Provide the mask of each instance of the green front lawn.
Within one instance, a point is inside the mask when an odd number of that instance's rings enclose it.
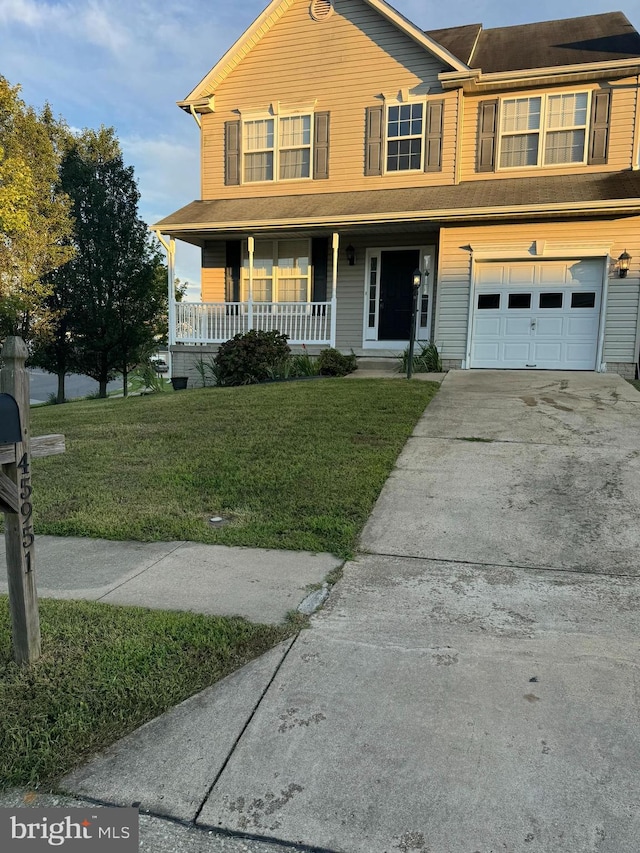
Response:
[[[32,409],[32,434],[65,433],[67,454],[33,461],[35,531],[39,533],[139,540],[186,540],[231,545],[324,551],[347,557],[401,449],[438,385],[421,381],[326,379],[233,388],[200,389],[124,399],[95,400]],[[218,515],[226,521],[216,529],[208,521]]]
[[[35,786],[55,780],[85,758],[256,657],[292,633],[296,626],[258,626],[237,618],[221,618],[78,601],[40,600],[43,657],[33,666],[18,667],[12,660],[8,603],[6,596],[0,596],[0,787]]]

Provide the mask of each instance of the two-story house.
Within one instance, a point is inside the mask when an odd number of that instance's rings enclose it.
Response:
[[[177,239],[202,248],[202,305],[171,305],[171,339],[175,373],[186,373],[197,343],[214,345],[248,328],[279,329],[294,345],[335,346],[363,357],[392,357],[404,350],[409,339],[414,271],[423,274],[415,323],[417,340],[436,342],[446,367],[606,370],[633,377],[638,356],[640,275],[640,36],[621,12],[486,30],[479,24],[425,32],[381,0],[274,0],[179,106],[192,114],[201,129],[201,197],[152,227],[167,237],[171,266]]]

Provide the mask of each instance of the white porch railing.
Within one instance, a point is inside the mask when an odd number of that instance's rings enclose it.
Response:
[[[332,325],[331,320],[332,302],[298,303],[251,303],[247,302],[227,303],[198,303],[176,302],[175,307],[175,342],[204,344],[211,343],[222,343],[237,334],[246,332],[252,329],[267,331],[275,330],[288,336],[290,344],[331,344]]]

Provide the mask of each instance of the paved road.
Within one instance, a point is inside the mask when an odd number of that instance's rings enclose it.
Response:
[[[32,403],[46,402],[52,394],[57,394],[57,376],[40,370],[32,369],[29,371],[30,381],[30,396]],[[65,393],[68,400],[87,396],[98,391],[98,382],[86,376],[72,374],[67,376],[65,382]],[[122,389],[122,380],[118,379],[108,384],[109,391]]]
[[[637,853],[640,830],[640,702],[638,684],[640,580],[637,559],[640,543],[640,394],[617,377],[586,374],[491,372],[451,372],[403,451],[363,533],[360,556],[345,567],[344,576],[310,630],[130,736],[62,782],[72,793],[111,803],[142,802],[142,808],[201,828],[257,836],[287,845],[347,853]]]

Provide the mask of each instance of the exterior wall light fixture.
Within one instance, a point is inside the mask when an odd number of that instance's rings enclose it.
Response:
[[[633,258],[625,250],[618,258],[617,264],[618,270],[618,275],[621,279],[626,277],[629,271],[630,261]]]
[[[356,261],[356,253],[355,249],[351,243],[346,248],[346,255],[349,266],[354,266]]]

